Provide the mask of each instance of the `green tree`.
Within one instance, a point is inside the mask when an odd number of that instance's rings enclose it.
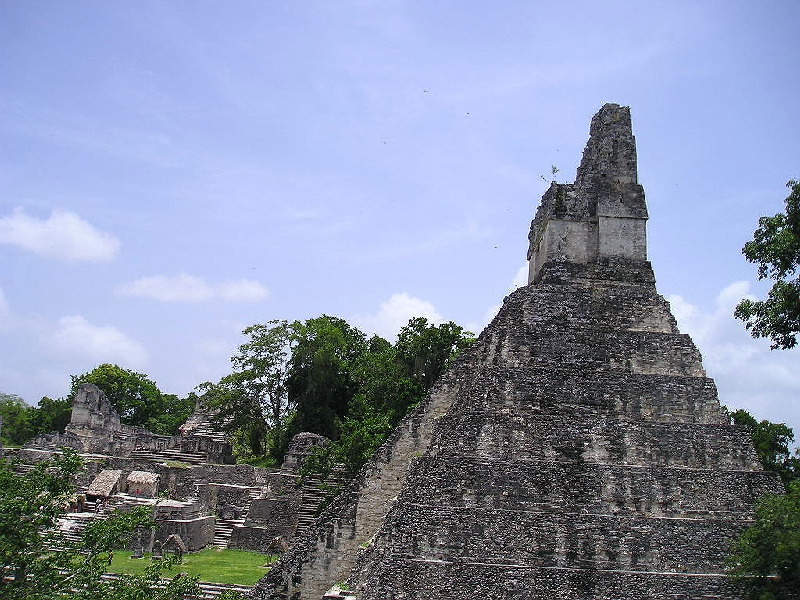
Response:
[[[733,545],[730,561],[730,573],[748,600],[795,600],[800,597],[800,480],[790,482],[786,495],[766,495],[757,501],[755,524],[743,532]]]
[[[743,408],[730,413],[732,423],[748,428],[758,456],[765,470],[777,472],[785,485],[794,480],[800,478],[800,458],[791,454],[790,446],[794,440],[793,430],[784,423],[773,423],[767,420],[758,421]]]
[[[249,338],[232,358],[233,372],[223,378],[216,384],[206,382],[199,387],[203,402],[215,411],[217,425],[232,435],[238,456],[255,457],[268,453],[275,459],[284,443],[286,422],[292,408],[286,389],[288,362],[293,341],[293,326],[286,321],[273,320],[263,324],[256,324],[245,329],[242,333]]]
[[[259,406],[268,430],[280,427],[291,408],[286,388],[288,362],[293,342],[293,329],[287,321],[273,320],[265,324],[257,324],[244,329],[243,334],[249,336],[249,341],[239,347],[239,351],[231,360],[248,402]]]
[[[14,394],[8,394],[2,393],[0,396],[0,417],[2,417],[2,442],[4,446],[15,446],[23,444],[35,435],[35,427],[32,421],[32,411],[30,406],[26,404],[22,398]]]
[[[71,403],[65,399],[54,400],[46,396],[39,401],[38,407],[32,407],[17,395],[0,393],[0,415],[3,419],[2,436],[3,445],[22,445],[38,434],[64,430],[71,418]]]
[[[437,326],[429,323],[425,317],[411,318],[401,330],[395,345],[399,359],[404,366],[408,375],[416,386],[417,402],[421,399],[438,379],[454,358],[474,340],[473,334],[451,321]]]
[[[296,322],[292,324],[294,345],[289,363],[286,387],[289,401],[296,409],[291,425],[290,434],[306,431],[320,434],[333,439],[338,437],[340,420],[346,416],[349,404],[358,389],[353,373],[357,360],[365,351],[367,347],[365,334],[342,319],[326,315],[302,322]]]
[[[43,433],[48,433],[56,431],[62,432],[69,423],[71,418],[71,403],[67,398],[55,399],[44,396],[39,402],[37,407],[33,409],[32,418],[33,423],[36,434]]]
[[[800,281],[796,275],[797,268],[800,261],[800,182],[791,179],[786,185],[791,191],[785,201],[786,211],[770,217],[759,218],[759,227],[754,233],[753,239],[745,244],[743,253],[749,262],[758,263],[758,279],[768,278],[775,281],[765,301],[742,300],[735,309],[734,316],[743,321],[753,337],[767,337],[772,339],[772,348],[792,349],[797,343],[796,335],[800,330]]]
[[[122,423],[143,427],[155,433],[169,435],[177,433],[178,428],[188,417],[194,407],[194,403],[190,398],[181,399],[173,395],[164,395],[153,381],[144,374],[122,368],[117,365],[102,364],[91,371],[72,378],[71,389],[68,398],[71,405],[79,384],[90,383],[96,385],[101,389],[118,412]]]
[[[87,526],[78,542],[71,541],[56,526],[75,490],[73,480],[82,468],[82,459],[73,451],[67,449],[51,460],[39,463],[27,474],[16,474],[7,461],[0,461],[0,559],[3,576],[0,580],[0,596],[5,600],[139,600],[145,598],[157,600],[182,600],[186,595],[200,593],[195,578],[177,576],[171,580],[162,580],[162,570],[169,565],[154,563],[144,575],[124,575],[117,581],[107,582],[101,578],[110,563],[113,550],[125,544],[136,527],[152,526],[150,509],[142,507],[126,514],[117,513],[108,520],[94,520]]]
[[[357,357],[350,372],[356,390],[349,402],[346,414],[339,422],[338,439],[316,451],[304,467],[304,474],[326,477],[336,468],[347,478],[354,476],[412,407],[420,402],[456,356],[473,341],[472,335],[451,321],[437,326],[429,323],[425,318],[413,318],[401,329],[395,346],[375,335],[368,341],[366,350]]]
[[[197,386],[201,403],[212,410],[214,414],[213,419],[214,426],[227,433],[232,442],[234,455],[241,460],[250,460],[263,457],[267,449],[266,445],[267,429],[263,411],[259,404],[249,402],[244,389],[237,374],[229,374],[216,383],[206,382]]]

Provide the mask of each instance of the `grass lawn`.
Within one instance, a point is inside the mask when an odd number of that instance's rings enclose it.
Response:
[[[182,564],[172,571],[165,571],[165,575],[173,575],[178,572],[185,572],[206,582],[248,585],[254,585],[268,570],[277,557],[240,550],[211,548],[184,555]],[[116,551],[108,572],[117,573],[129,573],[133,574],[143,572],[150,560],[149,555],[142,559],[130,559],[131,551]]]

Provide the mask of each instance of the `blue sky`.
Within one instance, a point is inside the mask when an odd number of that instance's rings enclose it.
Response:
[[[561,181],[573,180],[592,116],[605,101],[630,105],[639,152],[639,167],[650,210],[649,251],[661,293],[670,299],[683,331],[693,334],[724,403],[800,429],[798,352],[771,352],[765,340],[753,340],[731,316],[733,304],[746,294],[763,297],[766,289],[739,251],[763,215],[782,211],[786,180],[799,176],[798,143],[799,4],[793,1],[562,2],[393,1],[75,2],[0,2],[0,389],[35,403],[42,396],[63,397],[73,376],[108,361],[149,374],[165,392],[185,394],[198,384],[225,375],[244,326],[277,318],[304,319],[326,313],[340,316],[370,332],[391,336],[411,316],[419,314],[482,329],[524,268],[528,228],[553,164]]]

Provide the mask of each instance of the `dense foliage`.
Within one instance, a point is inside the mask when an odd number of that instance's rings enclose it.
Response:
[[[179,426],[184,423],[194,408],[194,400],[191,396],[183,399],[171,394],[163,394],[154,382],[145,375],[110,364],[101,364],[93,370],[78,376],[72,376],[71,389],[68,398],[70,406],[79,385],[86,383],[97,385],[106,395],[119,414],[121,421],[125,424],[143,427],[154,433],[165,435],[172,435],[177,433]]]
[[[779,474],[784,485],[788,485],[789,482],[800,478],[800,457],[792,454],[790,446],[794,440],[793,430],[784,423],[773,423],[767,420],[758,421],[744,409],[740,409],[729,414],[733,423],[748,428],[758,456],[765,470],[772,471]]]
[[[202,402],[217,412],[217,422],[233,435],[238,458],[253,459],[264,457],[275,463],[281,459],[292,436],[303,431],[321,434],[334,441],[310,461],[308,469],[319,474],[327,474],[334,466],[351,476],[385,439],[396,423],[423,397],[455,356],[472,341],[471,334],[452,322],[436,326],[421,318],[412,319],[401,331],[395,345],[377,335],[370,338],[341,318],[323,315],[306,321],[274,321],[249,327],[242,332],[248,339],[232,358],[233,372],[216,383],[206,383],[199,386]]]
[[[800,479],[789,483],[787,493],[783,495],[767,495],[757,502],[755,524],[746,530],[735,543],[730,561],[732,575],[746,597],[751,600],[795,600],[800,597]]]
[[[339,317],[324,316],[293,324],[293,337],[295,342],[288,365],[287,392],[290,403],[296,408],[291,420],[289,435],[305,431],[321,434],[329,438],[338,438],[340,421],[347,415],[350,402],[358,389],[355,371],[358,361],[367,349],[365,334]]]
[[[772,423],[766,420],[758,421],[746,411],[740,409],[729,414],[733,423],[748,428],[758,456],[765,470],[777,472],[786,487],[786,495],[768,495],[758,500],[756,510],[756,522],[742,533],[733,546],[730,561],[731,568],[730,573],[746,598],[750,600],[784,600],[800,598],[800,457],[796,450],[793,456],[789,446],[794,440],[793,429],[782,423]]]
[[[181,600],[188,594],[197,594],[199,590],[195,578],[177,576],[170,580],[162,580],[162,571],[170,563],[154,562],[144,574],[123,576],[118,580],[109,582],[101,578],[111,561],[113,551],[126,543],[136,528],[152,525],[149,507],[141,507],[125,514],[117,513],[107,520],[92,519],[77,542],[73,542],[58,529],[57,524],[75,493],[73,479],[82,467],[82,462],[76,453],[65,449],[62,455],[38,464],[27,474],[16,474],[7,461],[0,461],[0,557],[2,573],[0,580],[0,598],[7,600],[137,600],[145,598],[155,600]]]
[[[364,347],[364,351],[355,357],[350,372],[353,384],[353,392],[349,399],[346,411],[340,420],[334,441],[318,451],[307,464],[304,470],[305,474],[325,477],[335,470],[345,478],[352,477],[383,442],[401,419],[422,400],[453,359],[473,341],[472,334],[451,322],[436,326],[421,318],[413,318],[399,333],[397,342],[393,345],[378,336],[373,336]]]
[[[786,211],[770,217],[762,217],[751,241],[744,244],[743,253],[748,261],[758,264],[758,279],[768,278],[775,281],[765,301],[742,300],[735,309],[736,318],[743,320],[753,337],[767,337],[773,340],[772,348],[793,348],[797,343],[796,335],[800,330],[800,280],[796,275],[800,257],[800,182],[792,180],[786,184],[791,191],[785,201]]]
[[[36,435],[56,431],[62,431],[69,422],[71,413],[71,404],[69,400],[63,399],[54,400],[46,396],[39,401],[38,407],[34,407],[27,404],[18,395],[0,393],[0,416],[3,422],[2,429],[2,442],[4,446],[15,446],[23,444]]]

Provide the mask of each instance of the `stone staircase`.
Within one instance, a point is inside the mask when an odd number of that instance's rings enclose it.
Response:
[[[216,598],[226,591],[234,591],[244,595],[251,590],[251,586],[245,586],[233,584],[223,584],[203,582],[199,582],[199,586],[203,594],[198,600],[212,600]]]
[[[194,453],[184,452],[179,449],[164,448],[159,450],[143,449],[138,449],[131,452],[130,457],[134,459],[155,461],[156,462],[180,462],[192,465],[201,465],[207,463],[205,453]]]
[[[234,519],[223,519],[217,518],[215,526],[215,531],[213,545],[221,549],[227,548],[230,540],[233,529],[244,524],[246,518]]]
[[[234,528],[244,525],[249,508],[249,502],[248,505],[241,514],[240,518],[236,519],[224,519],[217,517],[215,528],[215,533],[213,545],[219,548],[223,549],[227,548]],[[251,486],[249,489],[249,498],[250,502],[261,497],[263,490],[261,486]]]
[[[119,493],[109,497],[96,514],[102,518],[107,518],[108,515],[116,510],[123,512],[128,512],[133,508],[137,506],[154,506],[158,499],[137,496],[124,493]]]
[[[24,475],[28,473],[33,469],[34,465],[32,464],[18,462],[13,464],[13,468],[15,472],[20,475]]]
[[[250,501],[262,498],[263,488],[260,486],[251,486],[249,491]]]
[[[83,512],[81,513],[69,513],[59,519],[56,526],[57,530],[65,541],[72,544],[77,544],[81,539],[83,533],[90,521],[99,518],[104,518],[99,516],[93,512]],[[51,550],[57,550],[62,549],[59,547],[55,547]]]
[[[214,430],[209,422],[203,422],[192,430],[189,434],[195,436],[206,437],[218,442],[226,442],[228,437],[224,433]]]
[[[295,532],[295,536],[299,535],[305,530],[313,525],[318,515],[318,509],[325,497],[325,491],[321,488],[322,482],[317,478],[311,477],[303,478],[302,487],[302,497],[298,513],[297,527]]]

